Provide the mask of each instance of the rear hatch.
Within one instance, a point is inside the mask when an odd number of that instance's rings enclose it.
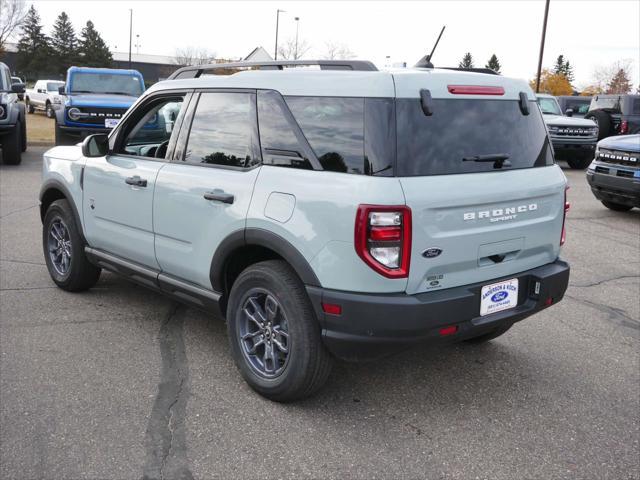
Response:
[[[452,93],[441,88],[431,92],[431,116],[425,115],[417,89],[409,89],[397,81],[397,174],[412,214],[412,250],[407,292],[411,294],[442,289],[505,277],[552,262],[558,257],[563,223],[566,178],[558,166],[553,163],[552,153],[541,113],[528,86],[497,76],[475,75],[459,79],[452,75],[446,80],[452,84],[473,85],[472,81],[500,87],[491,91],[504,93],[491,95]],[[522,104],[528,105],[529,115],[522,112]],[[519,91],[525,92],[526,97],[520,101]]]

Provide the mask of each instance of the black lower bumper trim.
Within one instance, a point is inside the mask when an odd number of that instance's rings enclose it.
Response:
[[[364,294],[338,291],[312,287],[307,288],[321,325],[325,345],[335,356],[350,360],[370,359],[398,351],[413,343],[455,341],[477,336],[504,325],[509,325],[525,318],[562,299],[568,285],[570,268],[567,263],[558,260],[553,263],[506,277],[475,284],[413,295],[401,294]],[[482,286],[517,277],[519,281],[518,307],[486,316],[480,316],[480,294]],[[343,312],[339,315],[324,314],[321,306],[322,302],[340,305]],[[454,335],[442,337],[439,332],[442,327],[455,326],[459,327]]]
[[[640,208],[640,179],[632,177],[623,177],[611,174],[607,174],[587,171],[587,180],[595,197],[601,201],[608,201]],[[624,170],[632,170],[628,168],[621,168]]]

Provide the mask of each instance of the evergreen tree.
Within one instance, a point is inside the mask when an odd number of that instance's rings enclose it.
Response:
[[[459,64],[459,68],[474,68],[474,66],[472,56],[470,52],[467,52],[464,56],[462,60]]]
[[[494,53],[490,58],[488,62],[485,66],[485,68],[491,69],[497,73],[500,73],[501,66],[496,55]]]
[[[571,65],[569,61],[564,59],[564,55],[559,55],[554,66],[554,73],[557,74],[564,75],[570,83],[574,78],[573,70]]]
[[[81,31],[80,48],[81,63],[85,66],[98,67],[111,67],[113,59],[110,50],[94,26],[93,22],[87,21],[86,27]]]
[[[17,48],[17,70],[29,80],[34,80],[49,73],[55,69],[52,64],[51,51],[49,40],[43,31],[43,27],[40,22],[40,16],[32,5],[28,11],[21,28],[21,33]]]
[[[58,73],[64,74],[69,67],[77,63],[78,57],[78,43],[73,26],[70,21],[68,15],[63,11],[57,18],[54,25],[53,34],[51,38],[51,45],[53,50],[53,54],[58,68]]]
[[[607,87],[606,94],[626,94],[631,92],[632,85],[630,80],[625,70],[621,68],[613,77],[609,83]]]

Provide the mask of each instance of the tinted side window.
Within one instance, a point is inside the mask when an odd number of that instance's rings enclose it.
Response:
[[[184,162],[195,164],[211,164],[245,168],[260,162],[259,154],[256,150],[257,140],[257,132],[255,100],[255,95],[251,93],[202,93],[196,108],[188,140]]]
[[[286,97],[288,105],[324,169],[331,171],[364,174],[371,168],[365,163],[364,147],[364,98],[312,97]]]
[[[312,169],[310,162],[304,156],[304,150],[297,138],[294,129],[287,118],[286,105],[282,104],[280,97],[272,92],[262,91],[258,93],[258,110],[260,137],[263,154],[263,164],[268,165],[308,169]]]
[[[632,108],[630,114],[635,115],[640,115],[640,98],[635,98],[633,99],[632,100]]]

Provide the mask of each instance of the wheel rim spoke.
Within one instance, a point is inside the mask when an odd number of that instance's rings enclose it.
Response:
[[[57,219],[52,222],[49,231],[49,235],[47,248],[51,262],[56,272],[61,275],[65,275],[70,268],[72,252],[72,246],[68,230],[62,219]]]

